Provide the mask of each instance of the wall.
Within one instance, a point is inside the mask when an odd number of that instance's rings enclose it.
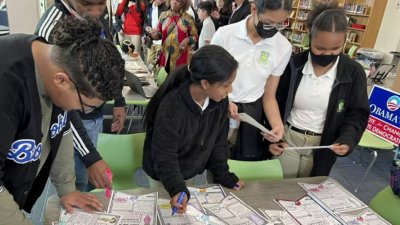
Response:
[[[39,7],[38,0],[6,0],[9,24],[10,33],[24,33],[33,34],[37,23],[39,19]]]
[[[388,53],[391,51],[400,51],[400,29],[398,28],[398,24],[400,20],[400,8],[398,11],[396,8],[396,4],[397,0],[389,0],[386,7],[385,12],[375,44],[374,48],[381,51],[385,53],[384,63],[391,63],[393,55]],[[375,4],[379,3],[379,0],[375,0]]]

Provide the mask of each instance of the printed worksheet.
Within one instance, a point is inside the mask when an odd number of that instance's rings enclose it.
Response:
[[[333,180],[328,178],[323,182],[319,184],[315,184],[299,183],[299,185],[303,187],[308,193],[308,195],[316,200],[321,202],[333,212],[341,212],[352,211],[362,209],[368,207],[364,203],[355,197],[344,188]]]
[[[206,215],[204,212],[193,206],[190,202],[197,202],[194,204],[201,204],[193,196],[188,203],[186,212],[181,214],[176,212],[173,216],[172,213],[172,208],[170,204],[170,199],[158,199],[158,212],[161,224],[166,225],[227,225],[223,221],[213,216]]]
[[[121,217],[120,215],[111,214],[105,213],[96,213],[98,212],[91,213],[85,212],[81,210],[75,208],[73,213],[67,213],[65,209],[61,209],[60,217],[58,225],[115,225],[119,224]]]
[[[218,204],[214,204],[204,205],[202,206],[211,214],[217,217],[222,220],[228,224],[233,225],[262,225],[267,224],[267,220],[256,211],[246,204],[232,193],[231,193]]]
[[[198,201],[202,204],[207,204],[218,203],[223,199],[227,196],[226,195],[223,189],[220,185],[215,185],[208,187],[204,188],[200,188],[188,187],[189,190],[191,194],[191,196],[197,196]]]
[[[345,213],[341,213],[337,214],[347,223],[345,224],[358,225],[390,225],[390,223],[388,222],[370,209],[371,208],[367,208],[363,210],[362,211],[362,212],[357,215],[353,215]]]
[[[282,210],[273,210],[259,209],[267,220],[268,221],[268,225],[299,225],[286,211]]]
[[[299,223],[303,225],[340,225],[341,223],[338,219],[334,217],[330,214],[315,201],[309,196],[307,195],[295,201],[278,199],[275,199],[276,204],[277,203],[285,210]]]
[[[135,196],[116,191],[113,191],[108,209],[108,213],[115,214],[123,216],[119,225],[157,225],[157,220],[156,216],[158,193],[156,192],[148,194]]]

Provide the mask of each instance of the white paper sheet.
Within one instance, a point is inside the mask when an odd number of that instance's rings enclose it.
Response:
[[[78,209],[74,209],[74,210],[73,214],[67,213],[65,209],[61,209],[60,217],[58,225],[117,225],[120,221],[122,216],[118,215],[105,213],[90,213],[82,211]]]
[[[158,199],[158,212],[161,224],[166,225],[226,225],[224,222],[213,216],[209,216],[205,214],[192,205],[190,201],[196,201],[197,205],[198,201],[192,198],[191,198],[188,204],[187,207],[186,213],[179,214],[179,213],[172,215],[172,210],[169,199]]]
[[[338,212],[358,210],[367,207],[364,203],[355,197],[345,189],[341,186],[331,179],[327,179],[319,184],[315,184],[299,183],[299,185],[303,187],[309,194],[313,198],[318,201],[323,202],[321,203],[334,212]]]
[[[307,195],[295,201],[288,200],[276,199],[274,200],[284,209],[299,223],[303,225],[340,225],[341,223],[334,217],[318,204],[310,197]]]
[[[154,192],[149,194],[136,196],[127,194],[121,192],[113,191],[108,209],[109,213],[115,214],[123,216],[120,225],[156,225],[157,223],[156,213],[158,193]]]
[[[204,207],[208,212],[222,220],[228,224],[233,225],[263,225],[267,223],[267,220],[263,217],[256,211],[242,201],[237,197],[231,193],[226,197],[218,204],[208,205],[204,205]]]
[[[260,210],[266,218],[268,221],[268,225],[299,225],[286,211],[282,210],[272,210],[260,209]]]
[[[239,113],[239,118],[240,116],[241,121],[246,122],[262,131],[262,132],[275,136],[272,132],[259,123],[253,118],[247,114],[245,113]]]

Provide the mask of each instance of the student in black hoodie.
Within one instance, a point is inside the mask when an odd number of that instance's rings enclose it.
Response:
[[[175,70],[167,79],[154,96],[147,107],[145,114],[146,130],[147,134],[144,146],[143,167],[149,178],[151,187],[163,185],[171,197],[171,205],[178,208],[180,213],[186,210],[186,203],[190,196],[185,182],[202,173],[207,169],[213,176],[215,182],[229,188],[234,188],[238,190],[243,187],[244,183],[240,181],[235,174],[229,172],[229,168],[227,164],[228,156],[227,146],[228,110],[229,102],[227,96],[232,90],[232,83],[236,76],[238,62],[225,50],[219,46],[211,45],[199,49],[193,56],[190,63]],[[185,192],[187,196],[181,205],[177,203],[177,199],[181,192]]]

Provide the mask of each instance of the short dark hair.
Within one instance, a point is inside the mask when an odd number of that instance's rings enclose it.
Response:
[[[213,5],[211,1],[207,0],[203,1],[202,1],[198,4],[197,8],[207,12],[208,15],[210,15],[213,9]]]
[[[292,0],[256,0],[255,2],[257,10],[259,13],[263,13],[268,10],[273,10],[273,11],[281,9],[283,9],[290,12],[292,9]]]
[[[109,40],[104,38],[105,32],[99,20],[93,16],[85,15],[83,18],[67,17],[57,22],[54,28],[53,37],[54,41],[54,45],[51,56],[53,62],[58,66],[65,70],[76,85],[80,92],[84,95],[91,98],[97,97],[103,100],[110,100],[120,96],[123,86],[124,66],[124,61],[114,44]]]
[[[311,38],[315,37],[316,33],[319,31],[338,32],[342,32],[347,33],[347,22],[345,12],[335,3],[324,3],[316,5],[313,11],[310,12],[307,19],[307,26],[309,30]]]

